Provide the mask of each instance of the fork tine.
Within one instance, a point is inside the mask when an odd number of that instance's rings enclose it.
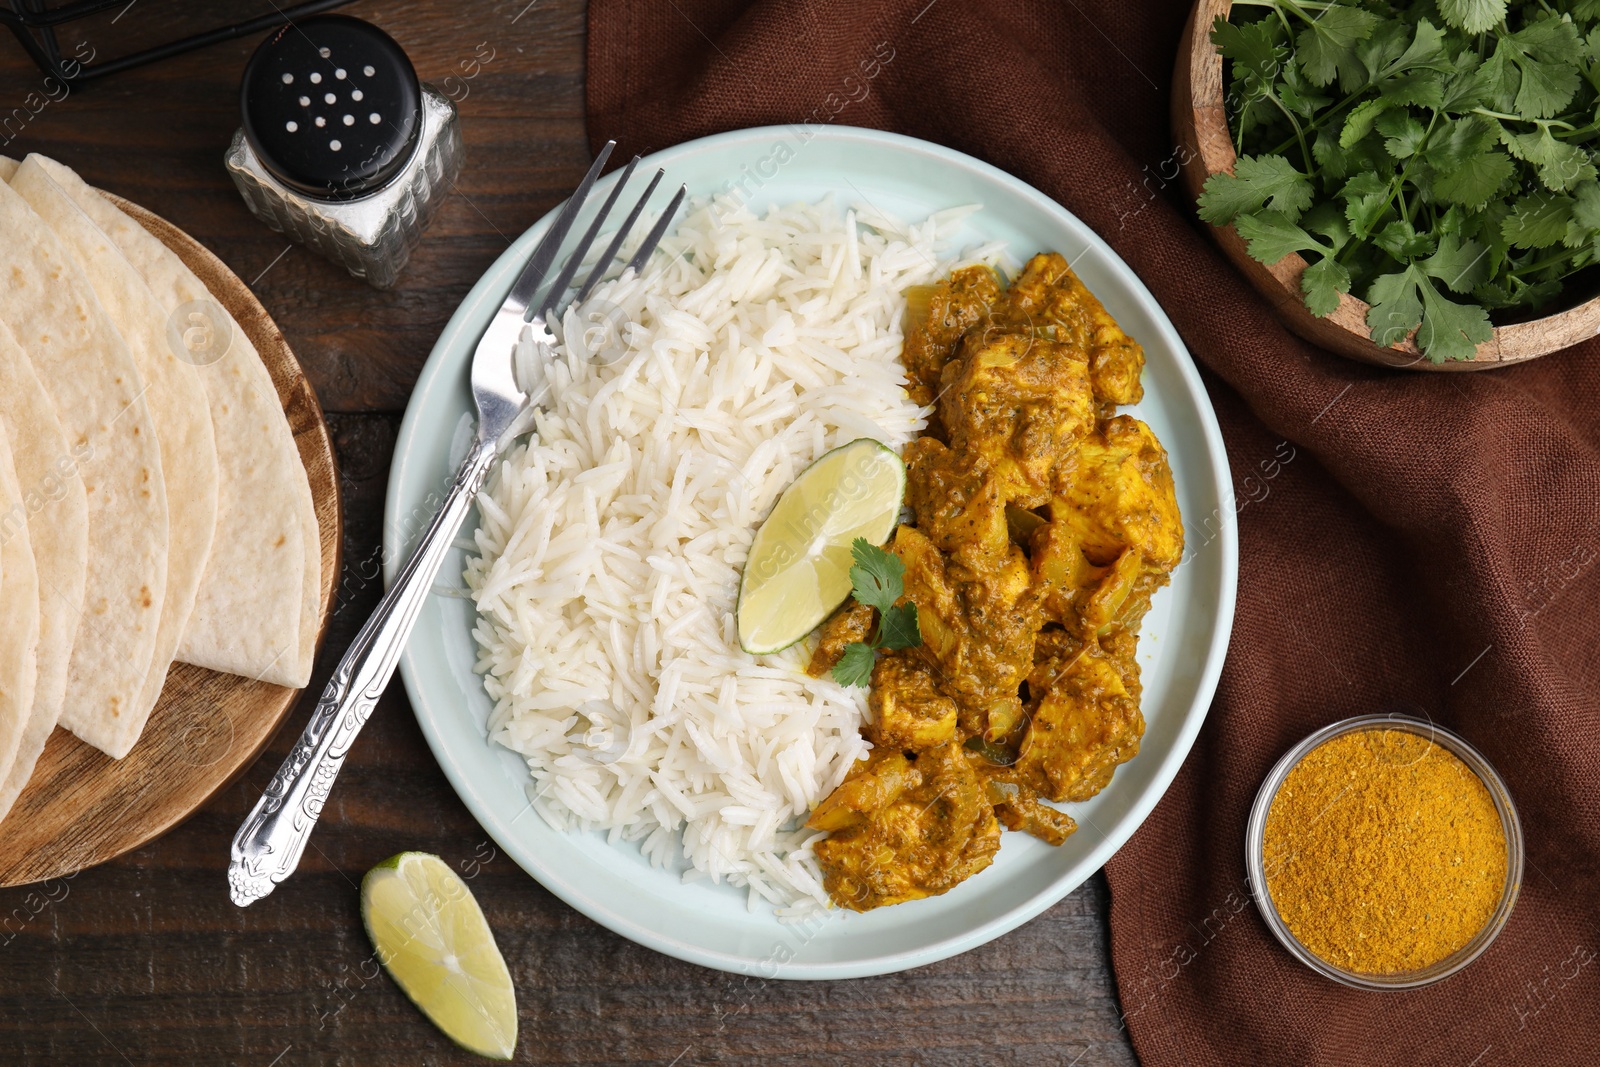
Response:
[[[536,246],[526,265],[508,294],[506,304],[521,303],[525,315],[542,283],[561,245],[615,145],[615,140],[607,142],[575,191],[568,199],[550,228]]]
[[[645,206],[665,172],[659,168],[623,223],[615,232],[610,243],[575,297],[575,302],[582,302],[599,282],[642,212]]]
[[[602,226],[640,160],[637,154],[629,163],[577,245],[570,253],[562,269],[541,302],[539,312],[543,314],[556,308]]]
[[[640,272],[666,231],[673,217],[686,195],[686,185],[681,187],[658,220],[625,269],[633,269],[636,273]]]

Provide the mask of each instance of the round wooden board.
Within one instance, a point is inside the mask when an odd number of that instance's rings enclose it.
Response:
[[[59,727],[53,732],[27,785],[0,826],[0,886],[12,886],[71,874],[142,846],[179,824],[254,762],[293,707],[300,691],[175,662],[169,671],[161,697],[136,745],[126,757],[115,761]],[[269,370],[307,472],[319,522],[322,572],[318,647],[325,631],[339,575],[342,527],[336,463],[329,433],[315,394],[281,333],[248,287],[208,250],[177,227],[138,206],[108,194],[108,198],[175,252],[237,321]]]

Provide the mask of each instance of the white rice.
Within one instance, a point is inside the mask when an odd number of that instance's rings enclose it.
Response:
[[[795,916],[827,902],[804,818],[870,746],[860,737],[865,692],[804,675],[809,646],[754,658],[736,646],[734,611],[741,570],[754,531],[785,487],[824,450],[866,435],[900,449],[923,427],[925,413],[906,396],[899,359],[906,286],[930,283],[952,268],[941,248],[973,208],[942,212],[915,226],[825,201],[755,215],[730,199],[694,206],[642,276],[604,283],[583,307],[567,311],[554,352],[523,355],[524,380],[544,374],[549,394],[531,442],[509,453],[478,500],[483,520],[465,576],[479,611],[477,667],[495,704],[490,736],[527,758],[532,805],[553,827],[608,830],[610,839],[636,842],[658,867],[688,861],[684,876],[725,880]],[[993,260],[997,245],[974,253]]]

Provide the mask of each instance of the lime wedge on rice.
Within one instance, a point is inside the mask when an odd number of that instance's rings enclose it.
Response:
[[[825,453],[804,470],[780,496],[770,515],[756,532],[743,573],[736,612],[739,643],[745,652],[759,655],[780,651],[805,637],[831,614],[851,592],[852,541],[860,536],[875,546],[885,542],[896,526],[905,490],[906,472],[900,456],[877,440],[861,438]]]
[[[361,886],[362,919],[379,959],[400,987],[444,1034],[464,1049],[489,1058],[509,1060],[515,1051],[517,1032],[515,996],[510,974],[482,912],[467,886],[438,856],[417,852],[402,852],[369,870]]]

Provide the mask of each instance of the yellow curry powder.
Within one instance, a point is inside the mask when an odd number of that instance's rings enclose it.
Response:
[[[1501,821],[1486,785],[1458,757],[1425,737],[1405,730],[1375,729],[1342,734],[1314,748],[1288,773],[1269,809],[1264,835],[1267,888],[1279,915],[1303,946],[1330,963],[1358,973],[1395,974],[1427,967],[1457,951],[1485,926],[1499,903],[1507,875],[1507,846]]]

